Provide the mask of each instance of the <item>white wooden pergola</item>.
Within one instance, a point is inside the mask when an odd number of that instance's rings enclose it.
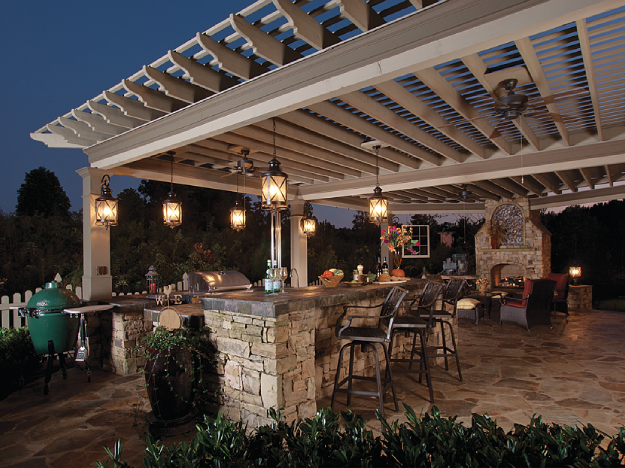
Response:
[[[236,191],[236,177],[224,177],[241,157],[241,149],[248,149],[256,166],[266,166],[273,153],[272,117],[276,121],[277,157],[289,178],[291,204],[296,221],[305,202],[366,211],[376,180],[376,160],[370,140],[380,143],[379,180],[392,214],[482,212],[485,200],[529,198],[532,209],[604,201],[625,197],[625,67],[625,0],[299,0],[261,0],[196,36],[128,78],[30,135],[49,146],[82,148],[88,156],[90,167],[83,170],[86,194],[98,195],[100,174],[107,173],[164,181],[170,180],[170,163],[163,153],[174,150],[174,183]],[[529,96],[529,109],[510,121],[495,112],[495,100],[506,94],[501,82],[513,78],[519,81],[514,92]],[[305,237],[295,235],[291,248],[295,266],[305,265]],[[102,230],[85,220],[85,242],[97,242]],[[85,246],[85,277],[107,256],[87,258],[91,243]],[[247,178],[247,193],[260,194],[259,179]],[[460,196],[464,188],[471,197]]]

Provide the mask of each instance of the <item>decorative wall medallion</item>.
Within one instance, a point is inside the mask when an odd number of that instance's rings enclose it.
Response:
[[[495,208],[491,220],[492,223],[502,226],[506,231],[506,236],[502,243],[503,245],[520,246],[524,245],[524,218],[521,208],[515,204],[502,204]]]

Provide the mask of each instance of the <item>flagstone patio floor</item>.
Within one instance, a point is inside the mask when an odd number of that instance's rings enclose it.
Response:
[[[553,316],[553,329],[539,325],[529,332],[518,325],[507,323],[499,325],[497,311],[493,311],[493,317],[478,325],[468,320],[461,320],[459,327],[459,346],[463,380],[459,382],[454,362],[448,372],[437,366],[432,369],[435,404],[444,416],[458,416],[458,420],[468,424],[472,413],[487,413],[507,431],[516,423],[527,424],[533,414],[542,415],[544,421],[570,425],[591,424],[612,436],[625,421],[625,313],[594,311],[573,311],[566,322],[564,315]],[[49,395],[43,396],[43,379],[38,379],[0,402],[0,467],[86,467],[108,458],[102,447],[112,447],[117,438],[123,441],[123,458],[139,468],[142,464],[147,428],[144,417],[150,409],[142,395],[142,375],[120,376],[95,370],[89,384],[84,372],[76,367],[68,369],[68,380],[63,380],[60,372],[53,375]],[[401,404],[406,403],[418,413],[430,410],[427,388],[418,383],[418,375],[396,373],[395,383],[401,411],[395,413],[390,396],[385,400],[386,419],[406,421]],[[374,415],[378,400],[365,397],[354,397],[350,408],[370,421],[369,425],[376,433],[381,428]],[[335,410],[345,410],[345,395],[338,395]],[[191,433],[166,439],[165,443],[190,439]],[[330,398],[322,398],[317,407],[330,405]]]

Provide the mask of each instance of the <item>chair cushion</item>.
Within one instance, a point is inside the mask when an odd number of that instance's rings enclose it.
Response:
[[[568,279],[568,274],[564,274],[550,273],[547,277],[548,279],[555,280],[557,284],[555,290],[558,296],[563,296],[565,292]]]
[[[468,310],[474,309],[477,305],[481,303],[481,301],[477,299],[473,298],[463,298],[458,301],[457,305],[457,309]]]
[[[492,292],[491,290],[491,296],[494,297],[498,296],[499,297],[504,297],[509,295],[509,293],[504,291],[493,290]]]
[[[509,306],[521,308],[525,308],[527,303],[527,299],[517,299],[512,298],[506,299],[505,304]],[[526,279],[524,288],[522,298],[527,298],[531,292],[532,284],[532,279]]]

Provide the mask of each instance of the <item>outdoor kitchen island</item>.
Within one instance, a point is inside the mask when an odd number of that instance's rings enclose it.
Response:
[[[270,423],[268,409],[281,409],[285,421],[314,416],[317,409],[316,401],[332,392],[340,346],[335,334],[335,325],[346,304],[356,304],[365,306],[381,304],[393,285],[371,285],[356,287],[341,284],[335,288],[320,286],[292,289],[283,294],[265,295],[263,291],[243,291],[218,293],[201,299],[201,304],[188,304],[174,307],[183,317],[203,315],[205,325],[211,328],[211,339],[217,350],[217,382],[220,388],[219,405],[226,416],[233,420],[241,419],[251,428]],[[373,358],[370,352],[362,355],[358,349],[355,360],[355,371],[373,375]],[[414,292],[419,292],[425,284],[425,280],[412,280],[398,285]],[[407,339],[399,334],[394,349],[394,356],[403,351]],[[155,319],[158,309],[145,311]],[[392,406],[392,398],[389,394],[385,401]],[[440,339],[431,335],[430,343]],[[361,310],[352,313],[363,315]]]

